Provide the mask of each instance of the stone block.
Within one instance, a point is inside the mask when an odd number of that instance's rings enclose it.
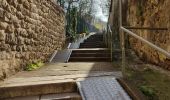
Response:
[[[12,9],[11,11],[11,7],[8,3],[5,9],[7,11],[11,13]]]
[[[8,24],[9,23],[4,22],[0,22],[0,29],[5,30],[7,28]]]
[[[4,9],[0,8],[0,18],[3,18],[4,16]]]
[[[31,6],[30,11],[34,13],[38,13],[38,11],[37,7],[34,3],[30,3],[30,8]]]
[[[7,48],[6,44],[4,42],[0,42],[0,50],[1,52],[6,50]]]
[[[22,12],[23,10],[23,5],[22,4],[18,4],[17,9],[17,10]]]
[[[26,9],[30,9],[30,3],[26,0],[23,4],[23,5]]]
[[[5,35],[6,35],[4,31],[5,30],[0,30],[0,41],[4,41],[5,39]]]
[[[10,23],[7,27],[6,31],[4,32],[9,33],[14,33],[15,29],[13,25],[11,24]]]
[[[11,25],[12,21],[11,23],[11,18],[12,14],[6,11],[5,11],[3,19],[4,21],[10,23]]]
[[[29,11],[29,10],[25,8],[24,7],[22,11],[21,11],[24,16],[28,16],[30,12]]]
[[[19,22],[18,18],[14,15],[11,15],[11,20],[14,24],[15,23]]]
[[[33,3],[33,0],[28,0],[29,3]]]
[[[17,42],[18,45],[23,45],[24,43],[24,38],[23,38],[19,36]]]
[[[6,7],[8,4],[6,0],[0,0],[0,7],[6,8]]]
[[[18,11],[16,14],[19,19],[24,19],[24,17],[22,13]]]
[[[19,5],[20,4],[23,4],[26,0],[18,0]]]
[[[21,52],[22,51],[22,47],[20,46],[16,46],[16,50],[17,52]]]
[[[15,56],[15,58],[21,58],[22,56],[22,54],[20,53],[16,53]]]
[[[13,45],[12,47],[11,45],[11,49],[12,51],[16,51],[16,45]]]
[[[15,15],[17,11],[16,8],[15,9],[12,5],[11,8],[11,14]]]
[[[12,4],[16,9],[18,5],[18,1],[16,0],[11,0],[13,1]]]

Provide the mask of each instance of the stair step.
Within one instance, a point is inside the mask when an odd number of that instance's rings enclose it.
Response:
[[[103,45],[80,45],[80,47],[102,47],[103,48],[107,46]]]
[[[103,41],[99,42],[84,42],[80,44],[100,44],[100,45],[105,43],[101,42]]]
[[[19,97],[4,99],[7,100],[82,100],[81,96],[79,95],[81,94],[74,92],[76,93],[68,93],[54,94],[40,95],[42,96],[38,95],[40,96],[31,96]]]
[[[111,58],[109,57],[70,57],[69,61],[72,62],[86,62],[99,61],[103,61],[110,62]]]
[[[106,46],[103,44],[93,44],[84,43],[80,44],[80,46]]]
[[[56,94],[62,93],[66,93],[77,92],[77,86],[75,82],[67,81],[69,82],[54,82],[56,81],[48,83],[35,83],[26,85],[26,84],[23,85],[22,83],[21,85],[19,84],[11,86],[1,86],[0,89],[0,99],[7,98],[21,97],[25,96],[36,95],[41,95],[45,94],[58,93]]]
[[[71,57],[110,57],[110,53],[73,53],[72,52]]]
[[[90,49],[92,50],[88,49],[82,49],[84,50],[78,49],[80,50],[76,49],[78,50],[73,50],[72,53],[110,53],[110,51],[108,50],[96,50]]]
[[[78,48],[105,48],[105,46],[81,46]]]
[[[87,40],[83,41],[85,42],[102,42],[104,40],[102,39],[89,39]]]
[[[81,94],[75,93],[65,93],[61,94],[55,94],[43,95],[41,96],[41,100],[82,100],[81,96],[79,95]]]

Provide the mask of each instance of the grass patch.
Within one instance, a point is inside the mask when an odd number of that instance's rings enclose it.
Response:
[[[140,71],[128,68],[126,71],[126,75],[128,80],[131,81],[132,84],[136,87],[146,96],[148,100],[170,100],[170,77],[157,71],[147,68],[144,70]]]
[[[139,90],[145,95],[151,98],[154,98],[155,94],[155,92],[151,87],[144,85],[143,85],[139,87]]]
[[[39,61],[35,63],[28,64],[25,70],[26,71],[32,71],[38,69],[44,65],[45,64],[41,61]]]

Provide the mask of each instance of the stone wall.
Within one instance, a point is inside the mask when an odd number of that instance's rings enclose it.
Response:
[[[64,29],[64,12],[59,6],[54,4],[51,0],[0,0],[0,79],[3,79],[23,69],[26,64],[39,60],[46,61],[53,52],[54,50],[61,49],[62,46],[65,40]]]
[[[170,52],[170,10],[170,0],[128,0],[128,15],[127,19],[128,23],[130,26],[149,27],[167,27],[168,29],[168,31],[150,31],[146,30],[140,31],[142,30],[137,31],[133,31],[135,32],[139,35],[143,37],[149,41]],[[130,40],[131,46],[141,58],[147,61],[158,65],[166,69],[169,69],[170,71],[170,59],[169,59],[164,55],[160,53],[146,45],[139,41],[131,37]]]

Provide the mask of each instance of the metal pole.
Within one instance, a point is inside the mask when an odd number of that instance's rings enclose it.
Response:
[[[127,26],[123,26],[124,28],[129,29],[134,29],[147,30],[168,30],[168,28],[158,28],[146,27],[137,27]]]
[[[111,61],[113,61],[113,53],[112,55],[113,51],[113,43],[112,40],[113,42],[112,38],[113,40],[112,36],[112,30],[111,33]]]
[[[126,59],[125,50],[125,37],[123,31],[121,30],[122,24],[122,0],[119,0],[119,33],[121,36],[121,42],[122,56],[122,69],[121,67],[122,71],[122,74],[125,79],[125,57]]]
[[[119,0],[119,18],[120,16],[119,21],[119,26],[122,27],[122,0]],[[120,30],[121,30],[121,29],[120,28]]]
[[[113,42],[112,37],[113,39],[112,35],[112,31],[110,26],[109,24],[109,29],[110,37],[109,35],[110,39],[110,51],[111,55],[110,53],[111,59],[112,62],[113,60]]]

